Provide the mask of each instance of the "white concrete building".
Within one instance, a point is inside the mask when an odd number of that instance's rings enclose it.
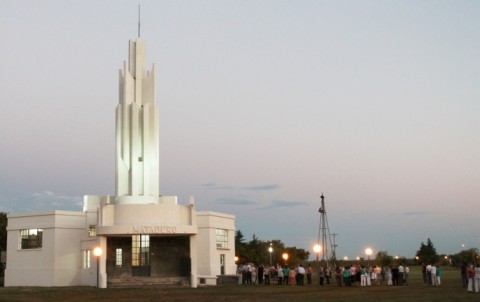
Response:
[[[212,212],[197,212],[193,198],[185,204],[177,204],[177,196],[159,196],[159,133],[158,110],[155,101],[155,65],[150,72],[145,69],[145,45],[141,38],[129,43],[129,59],[120,72],[120,90],[119,103],[116,110],[116,196],[85,196],[83,212],[63,211],[51,211],[39,213],[15,213],[8,215],[7,264],[5,272],[5,286],[74,286],[81,285],[105,287],[118,284],[189,284],[192,288],[201,284],[216,284],[216,276],[235,274],[235,219],[234,215]],[[95,256],[92,251],[99,246],[103,252],[101,256]]]

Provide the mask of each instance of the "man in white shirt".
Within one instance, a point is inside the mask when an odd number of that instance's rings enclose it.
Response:
[[[299,276],[298,275],[299,284],[297,285],[304,285],[304,280],[305,270],[302,265],[299,265],[298,270],[298,274]]]
[[[432,265],[430,264],[429,263],[426,267],[426,273],[428,281],[428,284],[431,285],[432,283],[431,275],[431,271]]]
[[[398,266],[399,278],[399,285],[404,285],[404,282],[405,278],[404,273],[405,273],[403,264],[401,264]]]
[[[431,276],[431,281],[433,286],[437,286],[438,284],[437,285],[436,271],[436,267],[437,266],[433,265],[432,264],[430,272]]]
[[[409,268],[408,266],[405,266],[404,271],[405,269],[404,277],[405,275],[404,280],[404,285],[407,286],[408,284]]]

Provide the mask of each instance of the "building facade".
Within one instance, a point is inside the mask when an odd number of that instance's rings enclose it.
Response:
[[[63,211],[51,211],[39,213],[15,213],[8,215],[7,264],[5,272],[5,286],[99,286],[103,288],[120,284],[181,284],[196,287],[200,284],[215,284],[216,276],[235,274],[235,216],[222,213],[196,211],[193,197],[185,204],[179,204],[176,196],[159,196],[159,133],[158,110],[155,101],[155,65],[149,72],[145,68],[145,45],[142,39],[129,42],[129,58],[120,71],[119,90],[119,102],[116,111],[116,196],[84,196],[83,212]],[[101,255],[93,255],[94,248],[101,248]]]

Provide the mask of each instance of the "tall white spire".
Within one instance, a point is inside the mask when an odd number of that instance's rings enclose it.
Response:
[[[116,110],[116,190],[117,202],[122,203],[149,203],[159,197],[159,132],[158,109],[155,103],[156,98],[155,87],[155,64],[149,73],[145,68],[145,45],[143,40],[139,38],[129,42],[129,56],[128,63],[124,61],[124,66],[119,75],[119,103]]]

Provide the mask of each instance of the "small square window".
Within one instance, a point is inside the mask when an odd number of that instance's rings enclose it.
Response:
[[[96,235],[96,226],[94,225],[90,225],[88,229],[88,236],[91,237],[95,237]]]
[[[216,229],[216,244],[217,248],[228,248],[228,230],[224,229]]]
[[[43,234],[43,229],[22,229],[24,230],[20,230],[19,243],[19,249],[33,249],[42,248]]]

